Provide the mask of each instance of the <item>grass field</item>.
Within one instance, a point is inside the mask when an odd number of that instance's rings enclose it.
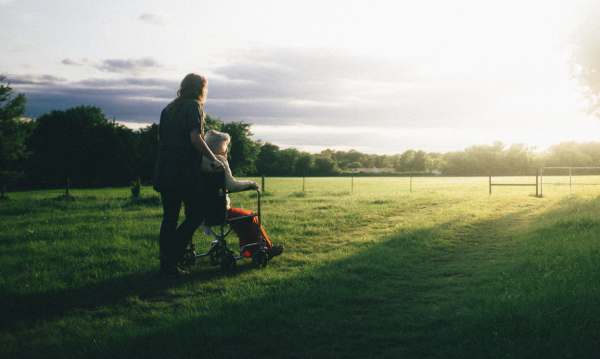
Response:
[[[263,269],[253,269],[249,260],[239,262],[235,274],[225,274],[201,258],[186,278],[170,279],[158,276],[158,239],[162,210],[158,196],[149,188],[143,188],[141,197],[133,199],[128,188],[71,191],[77,200],[56,200],[62,191],[9,193],[11,200],[0,202],[0,358],[497,358],[598,358],[600,353],[600,192],[594,190],[537,198],[533,187],[497,187],[489,197],[487,178],[456,178],[436,183],[433,177],[411,185],[406,178],[268,178],[261,202],[264,227],[274,244],[284,244],[287,250]],[[232,206],[256,209],[256,198],[250,192],[231,195]],[[198,231],[195,238],[197,248],[206,250],[211,239]]]

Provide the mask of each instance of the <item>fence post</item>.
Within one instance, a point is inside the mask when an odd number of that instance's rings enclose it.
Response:
[[[534,171],[536,172],[536,197],[539,197],[538,192],[538,178],[539,172],[538,170]]]
[[[571,192],[572,186],[572,168],[569,168],[569,188]]]
[[[492,191],[492,186],[491,171],[488,172],[489,178],[489,195],[491,195]]]
[[[540,175],[540,197],[544,196],[543,195],[543,169],[542,167],[539,171]]]
[[[263,173],[262,178],[262,187],[261,187],[263,192],[265,192],[265,176]]]

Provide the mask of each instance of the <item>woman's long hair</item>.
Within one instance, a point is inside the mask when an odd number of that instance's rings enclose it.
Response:
[[[193,73],[190,73],[184,77],[180,85],[180,88],[177,93],[177,97],[167,106],[169,113],[169,119],[172,119],[181,105],[185,102],[191,100],[199,102],[201,106],[204,106],[207,93],[207,82],[204,77]]]

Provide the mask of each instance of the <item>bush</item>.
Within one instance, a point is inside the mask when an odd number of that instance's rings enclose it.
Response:
[[[140,195],[141,189],[141,182],[138,178],[138,181],[132,182],[131,185],[131,192],[133,197],[137,197]]]

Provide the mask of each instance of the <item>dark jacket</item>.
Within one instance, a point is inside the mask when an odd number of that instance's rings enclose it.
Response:
[[[192,144],[190,135],[194,128],[198,128],[203,136],[203,109],[197,101],[189,100],[180,106],[171,120],[168,105],[161,113],[159,128],[159,150],[154,177],[154,189],[159,192],[166,190],[186,190],[192,188],[202,188],[201,167],[202,155]]]

